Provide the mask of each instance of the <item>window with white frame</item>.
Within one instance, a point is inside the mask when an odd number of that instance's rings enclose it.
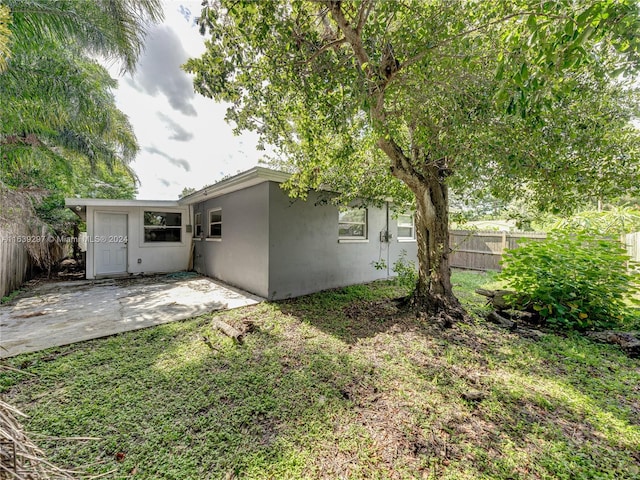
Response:
[[[222,233],[222,208],[218,208],[209,211],[209,225],[208,238],[221,239]]]
[[[367,239],[367,212],[366,208],[346,208],[340,210],[339,215],[339,228],[338,226],[339,239]]]
[[[415,225],[414,216],[410,214],[403,214],[398,216],[397,221],[398,235],[398,240],[415,240]]]
[[[202,213],[200,212],[196,212],[194,216],[194,237],[199,238],[202,236]]]
[[[181,242],[182,224],[182,213],[176,212],[144,211],[144,243],[169,242]]]

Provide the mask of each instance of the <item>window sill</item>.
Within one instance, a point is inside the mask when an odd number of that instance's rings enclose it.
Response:
[[[185,245],[185,242],[143,242],[138,246],[141,248],[148,248],[169,247],[181,247]]]
[[[210,242],[220,242],[223,240],[220,238],[205,238],[205,241]]]
[[[399,238],[397,239],[398,243],[415,243],[416,241],[416,239],[412,238]]]
[[[369,243],[369,239],[349,239],[343,238],[345,239],[338,239],[338,243]]]
[[[195,241],[200,241],[203,240],[199,237],[192,237],[192,240]]]

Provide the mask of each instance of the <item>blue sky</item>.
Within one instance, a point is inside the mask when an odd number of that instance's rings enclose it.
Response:
[[[165,22],[150,29],[145,48],[134,74],[119,75],[119,65],[107,65],[111,73],[120,83],[115,93],[117,105],[129,117],[139,142],[141,150],[132,166],[140,181],[138,199],[175,199],[185,186],[198,188],[216,181],[223,176],[247,169],[257,164],[263,153],[256,150],[256,135],[246,134],[239,137],[233,136],[232,127],[224,121],[226,106],[194,93],[191,77],[179,68],[190,57],[198,56],[205,50],[203,38],[193,20],[200,14],[200,0],[165,0]]]

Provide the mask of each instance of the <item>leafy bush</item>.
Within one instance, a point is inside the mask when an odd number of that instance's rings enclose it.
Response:
[[[417,270],[413,262],[407,260],[407,252],[403,248],[398,259],[393,265],[392,270],[396,275],[395,280],[396,284],[408,290],[411,295],[417,286],[418,276]],[[377,270],[382,270],[387,269],[387,263],[383,258],[370,263]]]
[[[543,322],[560,329],[590,330],[619,327],[632,318],[634,311],[629,305],[639,302],[632,297],[638,293],[638,272],[628,269],[629,261],[626,251],[617,240],[597,238],[584,234],[572,234],[561,232],[555,232],[542,242],[528,241],[518,248],[506,252],[503,258],[503,270],[499,278],[508,282],[508,286],[516,292],[514,299],[518,307],[536,310]]]
[[[392,271],[397,274],[396,280],[397,284],[407,289],[412,294],[417,285],[418,277],[418,273],[414,263],[406,259],[407,255],[407,251],[403,249],[397,261],[393,264]]]

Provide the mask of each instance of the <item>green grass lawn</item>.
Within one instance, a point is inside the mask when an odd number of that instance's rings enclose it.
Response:
[[[227,323],[240,325],[244,318],[253,320],[258,328],[240,345],[211,329],[209,316],[9,359],[6,364],[36,375],[1,373],[0,389],[5,399],[30,415],[23,423],[54,462],[60,466],[77,467],[102,478],[190,479],[391,479],[396,478],[485,479],[640,479],[640,361],[627,358],[614,347],[595,344],[579,336],[545,335],[537,341],[500,330],[482,321],[442,330],[420,321],[386,300],[403,293],[390,284],[378,283],[331,291],[283,302],[267,303],[220,314]],[[492,275],[456,273],[453,280],[459,297],[470,310],[482,313],[484,299],[472,291],[493,281]],[[478,401],[464,399],[473,390],[485,396]],[[64,438],[76,436],[100,438],[83,441]]]

